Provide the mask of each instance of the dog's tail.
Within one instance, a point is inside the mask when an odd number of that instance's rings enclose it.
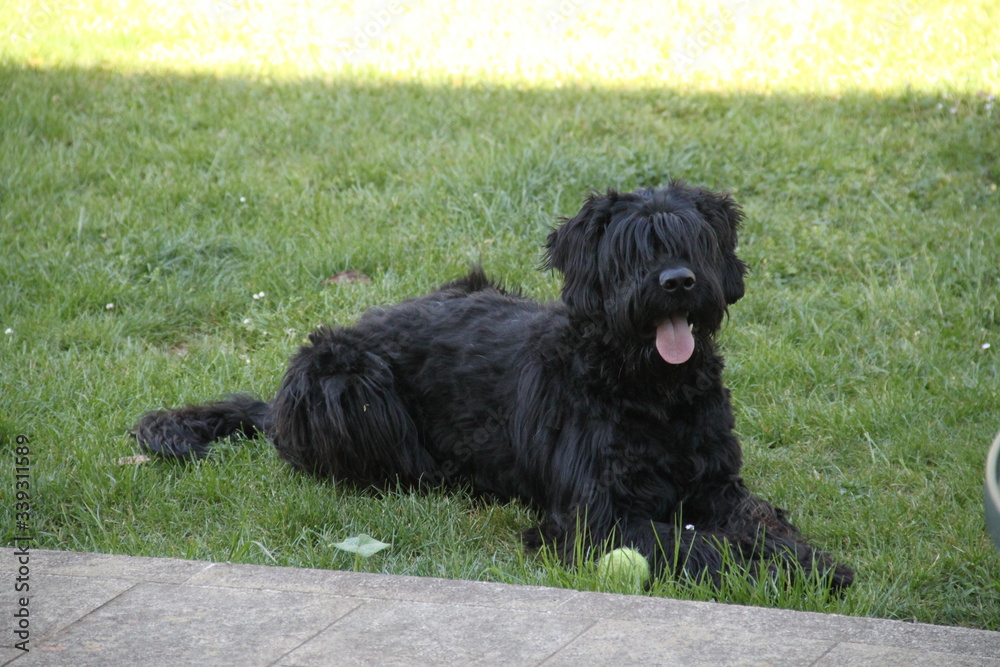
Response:
[[[186,459],[203,457],[209,452],[211,442],[237,434],[251,437],[257,432],[267,434],[272,430],[268,404],[250,396],[244,395],[235,395],[226,400],[200,405],[192,405],[182,408],[149,412],[141,417],[134,430],[134,436],[145,451],[164,457]]]

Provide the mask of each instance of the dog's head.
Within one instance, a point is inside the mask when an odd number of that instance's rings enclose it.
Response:
[[[642,189],[632,193],[609,192],[589,196],[580,212],[550,233],[547,242],[546,268],[561,270],[565,279],[561,297],[572,314],[604,322],[607,334],[619,340],[652,347],[667,364],[682,364],[690,359],[696,347],[695,338],[713,336],[721,324],[728,306],[743,297],[746,266],[736,255],[737,233],[743,214],[731,197],[675,182],[667,187]]]

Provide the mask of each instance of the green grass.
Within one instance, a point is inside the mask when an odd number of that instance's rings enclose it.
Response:
[[[986,448],[1000,425],[1000,151],[996,33],[998,3],[844,4],[839,11],[811,14],[804,34],[786,22],[763,28],[782,3],[765,3],[719,21],[675,6],[668,29],[654,16],[632,26],[620,18],[645,14],[580,2],[535,24],[512,12],[497,23],[415,4],[349,65],[324,36],[324,24],[245,4],[223,23],[180,5],[150,21],[149,6],[0,4],[0,152],[0,331],[0,401],[0,536],[8,545],[15,535],[13,454],[18,434],[31,438],[32,531],[39,547],[331,568],[354,568],[356,558],[330,545],[363,532],[393,545],[359,564],[372,571],[601,589],[610,588],[590,567],[562,568],[547,554],[523,553],[517,536],[538,517],[519,504],[496,505],[449,493],[364,495],[295,475],[262,440],[226,444],[198,465],[118,465],[136,450],[126,431],[148,408],[205,400],[236,390],[273,393],[289,353],[320,322],[349,323],[368,307],[421,293],[476,262],[537,299],[557,296],[559,277],[537,272],[540,243],[559,216],[573,213],[588,190],[656,185],[674,177],[733,192],[748,214],[740,252],[752,267],[747,297],[734,307],[722,338],[751,488],[791,512],[805,534],[858,570],[858,583],[843,599],[831,599],[814,586],[787,590],[733,580],[720,592],[686,582],[659,582],[652,593],[1000,629],[1000,559],[984,532],[981,489]],[[371,284],[323,285],[322,279],[350,267],[372,276]],[[686,35],[703,35],[688,67],[675,67]],[[539,48],[504,49],[521,36]]]

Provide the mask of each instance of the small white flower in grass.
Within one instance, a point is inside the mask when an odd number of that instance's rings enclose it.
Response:
[[[251,323],[251,319],[250,318],[246,318],[243,320],[243,324],[248,325]]]
[[[695,530],[695,526],[692,524],[687,524],[684,526],[685,530]]]
[[[266,294],[262,290],[261,292],[253,294],[253,299],[257,300],[265,298]]]
[[[113,303],[109,303],[105,305],[106,310],[112,310],[115,308],[115,304]]]
[[[239,199],[239,200],[241,203],[245,203],[246,202],[246,198],[243,196],[242,195]]]
[[[10,328],[6,328],[4,333],[6,334],[4,335],[13,335],[14,331]]]
[[[990,343],[985,343],[981,345],[981,349],[984,350],[990,349],[991,345]]]

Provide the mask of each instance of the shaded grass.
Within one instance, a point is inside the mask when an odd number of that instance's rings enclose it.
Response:
[[[349,535],[366,532],[393,545],[360,565],[372,571],[608,589],[589,567],[563,568],[546,553],[524,554],[517,536],[538,518],[522,505],[485,503],[455,493],[365,495],[292,474],[263,441],[239,441],[194,465],[117,465],[136,448],[126,433],[142,411],[242,390],[271,395],[291,352],[319,322],[351,323],[365,308],[421,293],[476,262],[537,298],[555,298],[559,278],[536,271],[541,241],[558,216],[574,213],[587,190],[658,185],[674,177],[733,192],[749,214],[740,253],[752,265],[748,296],[733,309],[722,335],[751,488],[790,511],[805,533],[858,570],[858,584],[842,599],[829,599],[817,589],[774,590],[733,579],[721,593],[690,582],[660,582],[652,593],[1000,629],[1000,561],[982,528],[982,460],[997,425],[1000,379],[1000,228],[997,223],[1000,130],[985,91],[897,89],[891,92],[700,92],[681,86],[515,85],[481,79],[455,86],[444,77],[417,82],[368,71],[287,80],[71,66],[71,52],[38,67],[7,58],[0,70],[0,285],[0,365],[0,440],[8,453],[19,433],[32,439],[33,532],[41,547],[316,567],[353,568],[354,557],[329,546]],[[352,267],[373,277],[368,284],[322,285],[323,278]],[[11,504],[0,507],[2,542],[17,535]],[[12,480],[12,457],[4,457],[0,473]]]

